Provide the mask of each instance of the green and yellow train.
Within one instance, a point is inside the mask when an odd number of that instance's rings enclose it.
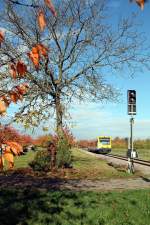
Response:
[[[97,153],[105,154],[110,153],[112,148],[111,144],[111,140],[112,140],[110,136],[98,136],[97,139],[97,147],[95,148],[89,148],[89,151]]]

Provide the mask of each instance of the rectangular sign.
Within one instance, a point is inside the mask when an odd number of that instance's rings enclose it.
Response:
[[[136,91],[134,90],[128,90],[127,93],[127,100],[128,104],[127,102],[128,106],[128,115],[136,115]]]

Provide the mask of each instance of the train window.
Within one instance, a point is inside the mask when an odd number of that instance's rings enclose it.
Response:
[[[109,145],[110,143],[110,139],[102,139],[100,138],[99,140],[101,144],[105,145]]]

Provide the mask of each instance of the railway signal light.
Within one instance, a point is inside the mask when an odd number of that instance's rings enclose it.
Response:
[[[136,104],[136,91],[134,90],[128,90],[128,104]]]
[[[131,115],[135,115],[136,113],[136,91],[134,90],[128,90],[128,94],[127,92],[128,98],[128,114]]]

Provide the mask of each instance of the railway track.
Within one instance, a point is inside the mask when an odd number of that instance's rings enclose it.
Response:
[[[134,160],[133,158],[133,162],[141,165],[148,166],[150,167],[150,161],[139,159],[135,158]],[[128,161],[128,158],[125,156],[123,156],[115,154],[107,154],[107,156],[114,158],[120,159],[126,161]]]
[[[133,162],[141,165],[150,167],[150,161],[146,160],[139,159],[135,158],[134,160],[133,158]],[[128,161],[128,157],[120,155],[114,154],[107,154],[104,156],[112,157],[113,158],[120,159],[126,161]],[[89,149],[87,148],[83,148],[84,150],[89,151]],[[95,154],[99,154],[101,153],[96,153],[92,152]],[[104,155],[103,153],[102,155]]]

